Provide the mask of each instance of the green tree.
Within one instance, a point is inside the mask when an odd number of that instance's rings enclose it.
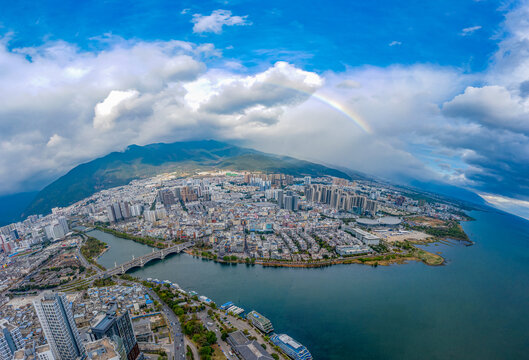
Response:
[[[209,345],[216,343],[217,339],[215,332],[211,331],[208,331],[206,334],[206,338]]]
[[[204,346],[199,349],[199,354],[203,359],[203,356],[207,356],[212,354],[213,353],[213,349],[209,346]]]

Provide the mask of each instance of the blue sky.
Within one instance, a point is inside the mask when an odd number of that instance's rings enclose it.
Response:
[[[383,66],[395,64],[429,63],[461,67],[468,71],[479,71],[485,68],[497,44],[493,39],[503,18],[499,1],[385,1],[267,1],[264,7],[262,1],[131,1],[126,4],[118,1],[25,1],[13,2],[3,8],[0,17],[4,30],[15,32],[11,47],[37,46],[48,40],[63,40],[89,50],[102,45],[89,39],[109,33],[128,39],[139,39],[148,41],[177,39],[194,42],[213,41],[218,48],[224,49],[225,55],[239,59],[249,66],[263,66],[263,62],[273,63],[280,57],[310,70],[343,70],[348,66],[370,65]],[[247,15],[252,26],[226,28],[220,37],[216,34],[194,34],[190,25],[191,14],[209,14],[214,10],[227,8],[234,14]],[[463,29],[482,26],[466,36],[461,36]]]
[[[28,1],[4,2],[0,16],[0,94],[0,195],[39,189],[80,163],[133,144],[208,138],[234,142],[261,150],[349,168],[401,182],[414,180],[444,182],[475,191],[500,208],[529,218],[529,11],[529,1],[266,1],[226,1]]]

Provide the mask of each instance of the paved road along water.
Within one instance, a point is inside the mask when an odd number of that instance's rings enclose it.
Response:
[[[254,309],[269,317],[278,332],[286,332],[307,346],[316,359],[501,359],[526,358],[529,353],[529,222],[509,215],[489,212],[471,212],[476,221],[464,223],[464,228],[476,245],[469,247],[458,245],[430,245],[430,251],[441,251],[448,261],[444,267],[429,267],[421,263],[373,267],[361,265],[341,265],[318,269],[269,268],[243,265],[224,265],[182,254],[152,263],[131,273],[136,276],[172,280],[185,289],[193,289],[221,304],[227,301],[233,301],[248,311]],[[105,266],[110,267],[152,250],[148,247],[93,230],[91,234],[112,246],[98,261]]]

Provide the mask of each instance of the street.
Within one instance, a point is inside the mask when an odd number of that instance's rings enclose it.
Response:
[[[216,320],[210,318],[207,312],[208,309],[197,313],[197,316],[202,322],[207,329],[215,332],[217,338],[217,342],[220,348],[224,355],[228,359],[237,359],[236,355],[230,355],[231,347],[226,342],[221,339],[221,331],[218,326]]]
[[[154,300],[158,301],[162,306],[162,311],[168,320],[168,325],[170,329],[173,340],[174,346],[173,352],[175,360],[185,359],[186,350],[184,342],[184,337],[179,320],[172,310],[150,289],[147,289],[148,294]]]

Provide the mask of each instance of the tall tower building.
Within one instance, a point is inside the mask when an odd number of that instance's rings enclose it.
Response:
[[[129,203],[127,202],[122,202],[121,201],[120,206],[121,213],[124,219],[127,219],[131,217],[131,213]]]
[[[58,218],[58,221],[60,225],[62,228],[64,234],[67,234],[69,232],[69,228],[68,223],[66,217],[62,216]]]
[[[116,222],[116,217],[114,211],[114,209],[112,205],[109,205],[107,208],[107,214],[109,222]]]
[[[115,202],[117,203],[113,203],[112,205],[114,212],[116,220],[116,221],[120,221],[123,220],[123,215],[122,215],[119,203]]]
[[[0,360],[9,360],[13,358],[14,353],[18,350],[23,349],[25,345],[18,327],[10,324],[7,320],[1,320],[0,325]]]
[[[117,309],[115,304],[107,313],[91,330],[96,340],[98,340],[107,337],[111,338],[118,337],[122,340],[128,360],[136,360],[140,355],[139,347],[135,336],[133,330],[132,324],[127,310],[124,310],[121,314]]]
[[[81,341],[80,335],[75,323],[71,309],[64,293],[57,293],[46,291],[39,296],[33,303],[45,336],[54,356],[55,360],[77,360],[86,358],[86,354],[85,349]]]

